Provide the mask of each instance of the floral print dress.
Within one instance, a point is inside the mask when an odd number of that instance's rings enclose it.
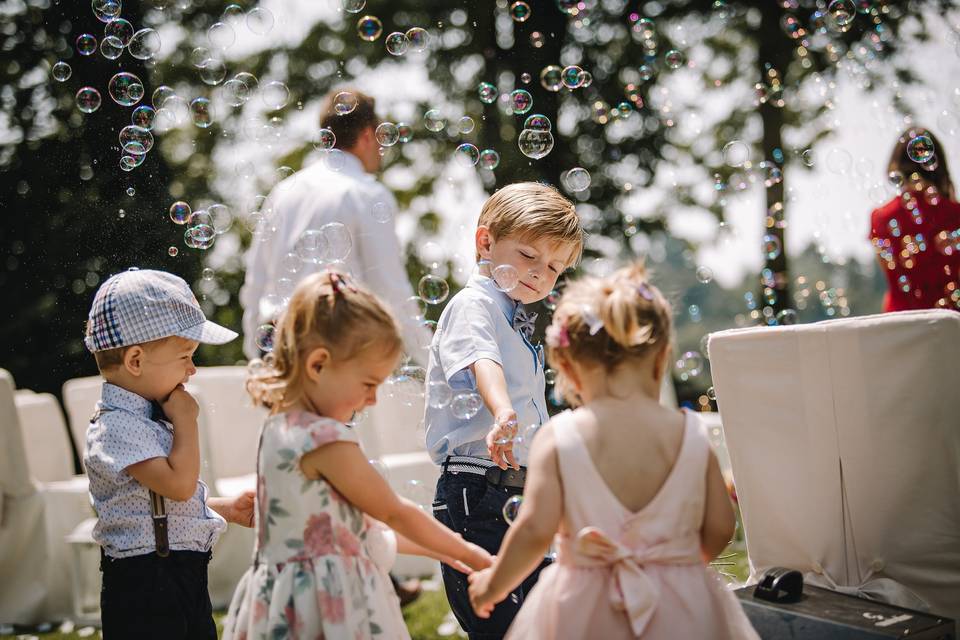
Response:
[[[357,442],[356,434],[341,422],[304,412],[292,412],[269,417],[263,428],[258,455],[258,483],[256,501],[256,544],[254,565],[244,574],[235,592],[225,621],[223,639],[245,640],[282,638],[303,639],[382,639],[409,638],[396,594],[385,570],[371,557],[371,551],[383,546],[383,527],[352,505],[324,479],[308,480],[299,466],[303,454],[338,440]]]

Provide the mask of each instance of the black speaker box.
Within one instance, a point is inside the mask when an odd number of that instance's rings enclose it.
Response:
[[[775,603],[753,597],[754,587],[746,587],[735,591],[750,621],[763,640],[825,640],[885,640],[904,637],[919,640],[956,640],[955,622],[949,618],[889,605],[804,584],[802,597],[794,603]]]

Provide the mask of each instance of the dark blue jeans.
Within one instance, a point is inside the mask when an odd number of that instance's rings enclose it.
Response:
[[[207,570],[210,552],[171,551],[169,556],[162,558],[153,553],[122,559],[101,556],[102,584],[101,599],[102,631],[104,640],[123,640],[133,638],[152,640],[216,640],[217,634],[208,593]]]
[[[502,515],[503,505],[510,496],[522,493],[520,489],[499,487],[487,482],[484,476],[463,472],[457,473],[444,470],[438,481],[433,510],[435,518],[450,529],[462,535],[466,540],[482,547],[492,554],[497,554],[508,527]],[[540,571],[551,563],[546,559],[513,593],[495,607],[489,618],[481,619],[476,616],[469,601],[467,576],[445,565],[441,565],[445,590],[452,611],[471,640],[502,638],[537,579]]]

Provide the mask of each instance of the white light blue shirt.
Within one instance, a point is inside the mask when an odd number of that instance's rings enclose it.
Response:
[[[259,356],[255,340],[258,326],[273,319],[260,303],[272,293],[284,297],[277,284],[283,278],[291,279],[293,286],[309,275],[326,267],[317,264],[301,263],[296,274],[284,270],[284,257],[295,250],[296,243],[304,232],[332,222],[343,223],[349,232],[353,246],[340,268],[346,270],[390,306],[400,324],[406,351],[422,364],[431,333],[408,313],[404,312],[404,305],[415,293],[408,279],[402,250],[395,229],[397,205],[392,193],[371,174],[366,173],[359,159],[349,152],[338,152],[344,166],[335,171],[323,160],[305,168],[275,186],[261,209],[265,214],[264,230],[254,235],[245,257],[245,281],[239,295],[243,309],[244,352],[249,359]]]
[[[130,557],[155,552],[156,545],[148,490],[125,471],[127,467],[148,459],[168,456],[173,444],[172,426],[166,421],[152,419],[153,405],[148,399],[109,383],[104,383],[95,419],[88,427],[84,459],[92,502],[99,519],[92,534],[108,556],[118,558]],[[208,490],[205,484],[198,480],[196,491],[190,500],[182,502],[165,498],[165,505],[168,518],[168,536],[170,550],[209,551],[221,532],[226,529],[226,521],[206,505]]]
[[[497,289],[492,280],[475,272],[462,290],[452,298],[440,316],[436,333],[430,348],[427,375],[428,382],[447,382],[454,392],[465,389],[477,390],[475,377],[468,367],[480,359],[488,359],[498,363],[503,369],[512,406],[516,413],[521,434],[527,425],[544,423],[548,418],[545,397],[545,380],[542,348],[531,344],[513,325],[513,318],[519,303]],[[462,455],[489,458],[485,437],[494,424],[494,418],[485,406],[471,419],[460,419],[455,416],[449,404],[439,409],[431,407],[428,400],[425,411],[426,447],[435,463],[442,464],[448,455]],[[514,453],[518,464],[526,465],[530,444],[522,442],[514,445]]]

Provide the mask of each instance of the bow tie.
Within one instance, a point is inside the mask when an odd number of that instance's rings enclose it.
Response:
[[[518,330],[529,341],[532,337],[535,329],[535,325],[538,313],[528,313],[518,302],[514,315],[512,323],[514,329]]]
[[[151,420],[156,421],[169,421],[164,413],[162,408],[160,404],[156,402],[151,402]]]

